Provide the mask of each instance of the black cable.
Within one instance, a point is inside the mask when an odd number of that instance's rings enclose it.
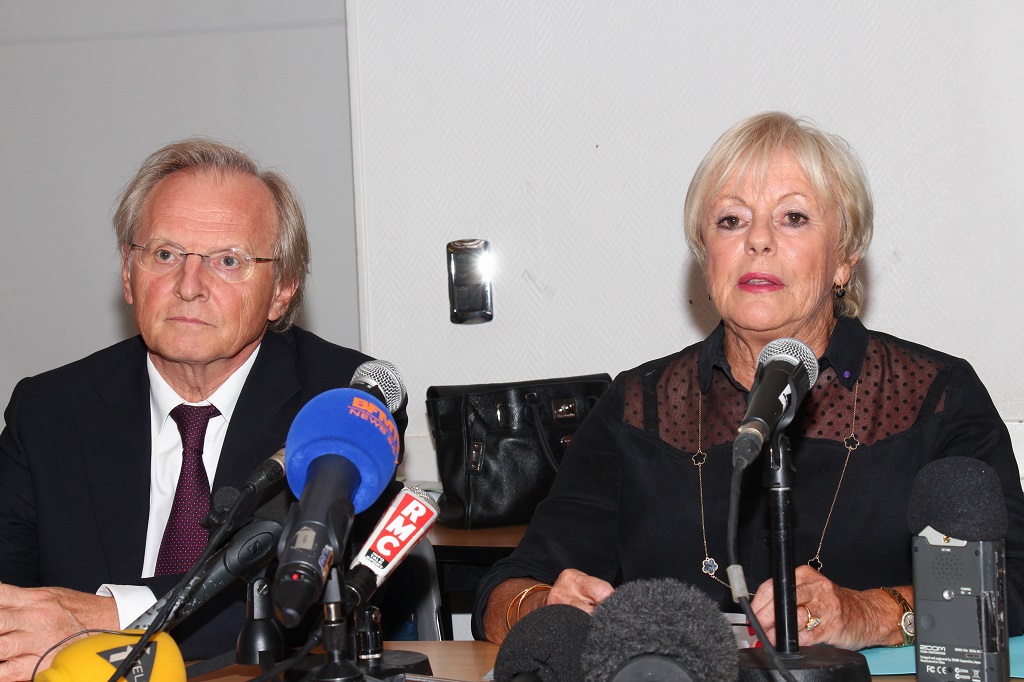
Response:
[[[734,464],[730,490],[729,510],[727,528],[727,541],[730,566],[727,570],[734,598],[747,618],[765,652],[770,658],[781,676],[788,682],[796,682],[795,678],[782,661],[775,647],[771,645],[763,628],[757,619],[751,608],[745,580],[742,576],[742,568],[738,560],[738,532],[739,506],[744,468]],[[741,585],[735,585],[734,572],[739,574]],[[741,588],[741,594],[736,594],[737,588]]]
[[[94,634],[104,634],[125,635],[124,631],[119,631],[103,629],[89,629],[77,632],[66,637],[53,645],[41,654],[34,667],[29,680],[34,680],[39,671],[39,667],[44,659],[52,652],[65,644],[71,640],[81,635]]]
[[[243,503],[254,492],[246,486],[232,506],[225,520],[212,535],[200,556],[189,570],[172,590],[169,598],[111,677],[107,682],[116,682],[123,677],[127,679],[126,674],[129,669],[139,658],[155,634],[161,631],[173,614],[190,595],[186,589],[202,568],[204,564],[224,542]]]
[[[306,643],[291,656],[275,666],[275,667],[250,680],[250,682],[273,682],[277,675],[288,670],[298,663],[302,658],[306,656],[320,643],[322,638],[321,629],[323,621],[322,614],[318,619],[309,638]]]

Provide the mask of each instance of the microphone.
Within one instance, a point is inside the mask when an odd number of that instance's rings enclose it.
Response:
[[[581,660],[586,680],[594,682],[625,682],[633,680],[658,680],[664,682],[715,682],[738,679],[738,659],[736,643],[729,624],[717,605],[698,588],[668,578],[638,580],[624,584],[595,609],[590,634]]]
[[[285,474],[286,452],[282,447],[255,469],[243,486],[242,492],[255,497],[261,494],[283,478]]]
[[[435,501],[427,493],[416,487],[405,486],[397,495],[374,529],[353,561],[344,579],[346,591],[345,600],[346,611],[350,612],[368,603],[371,597],[426,533],[438,518],[439,510]]]
[[[223,486],[214,491],[211,512],[203,519],[202,524],[211,530],[230,522],[228,528],[222,532],[234,532],[241,525],[248,521],[262,494],[281,481],[285,475],[285,449],[281,448],[256,468],[242,487],[241,491],[229,486]],[[241,524],[236,520],[241,519]]]
[[[298,498],[278,548],[279,564],[275,579],[274,602],[277,616],[286,627],[293,627],[300,622],[306,610],[319,598],[335,560],[334,553],[343,551],[353,516],[372,505],[393,477],[398,461],[400,438],[397,426],[385,405],[365,392],[350,388],[339,388],[320,394],[307,403],[296,415],[286,439],[286,473],[289,486]]]
[[[69,645],[57,653],[49,668],[35,675],[36,682],[92,682],[109,679],[143,633],[139,631],[94,633]],[[133,682],[186,682],[186,667],[181,653],[173,639],[165,631],[156,634],[132,669],[129,679]]]
[[[281,523],[274,520],[258,519],[241,527],[232,537],[227,544],[208,559],[200,570],[184,589],[184,594],[188,595],[171,614],[163,629],[171,629],[216,595],[236,579],[247,579],[272,561],[276,555],[276,548],[282,529]],[[169,600],[177,597],[179,590],[174,588],[128,626],[128,629],[148,629]]]
[[[592,617],[577,607],[562,604],[544,606],[528,613],[509,632],[498,651],[494,668],[494,678],[496,682],[575,682],[583,679],[581,659],[587,637],[591,629]]]
[[[951,456],[933,461],[920,470],[913,484],[909,503],[908,520],[910,531],[916,534],[912,539],[914,595],[914,612],[911,626],[916,632],[916,664],[918,680],[935,681],[956,678],[983,682],[1009,680],[1007,605],[1005,578],[1005,532],[1009,521],[999,478],[992,468],[980,460],[967,457]]]
[[[749,395],[748,408],[733,445],[733,466],[742,469],[757,458],[765,442],[777,431],[786,427],[793,420],[797,408],[818,378],[818,363],[813,351],[801,341],[789,337],[772,341],[759,353],[756,376]]]
[[[356,370],[350,382],[350,387],[363,391],[372,395],[387,406],[388,410],[393,413],[400,408],[406,397],[406,388],[396,368],[392,363],[381,360],[369,360],[362,363]]]

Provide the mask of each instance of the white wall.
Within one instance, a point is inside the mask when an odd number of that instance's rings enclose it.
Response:
[[[428,385],[537,378],[601,371],[613,373],[700,340],[713,322],[699,274],[686,255],[680,216],[686,185],[707,148],[730,124],[752,113],[777,108],[810,118],[847,139],[862,157],[873,185],[877,214],[875,239],[864,267],[869,291],[866,324],[968,358],[985,381],[1024,455],[1023,303],[1020,294],[1020,199],[1024,186],[1024,43],[1019,37],[1024,5],[1010,0],[978,3],[925,0],[845,2],[790,0],[781,3],[606,0],[349,0],[349,56],[352,96],[358,242],[360,253],[364,350],[397,363],[408,380],[413,401],[408,477],[436,477],[421,400]],[[447,240],[468,237],[488,238],[499,260],[493,322],[475,327],[448,323],[444,249]]]
[[[314,251],[313,272],[303,324],[332,341],[358,348],[358,305],[348,109],[345,5],[333,0],[282,3],[271,0],[178,1],[165,3],[107,0],[89,2],[0,0],[0,226],[3,248],[0,260],[0,319],[0,404],[5,405],[17,379],[66,363],[136,332],[121,297],[118,264],[110,221],[116,195],[147,154],[173,140],[198,133],[239,144],[292,179],[305,205]]]
[[[701,156],[727,125],[755,111],[778,108],[809,116],[848,139],[864,158],[875,192],[879,229],[866,266],[870,290],[868,324],[967,357],[978,368],[1024,454],[1024,370],[1019,363],[1024,307],[1017,293],[1017,198],[1024,187],[1024,48],[1014,33],[1024,20],[1024,6],[1014,0],[780,3],[595,0],[349,0],[349,26],[339,0],[141,3],[131,0],[0,0],[0,317],[0,402],[5,402],[17,379],[69,361],[135,332],[120,295],[110,221],[115,195],[148,152],[173,139],[200,133],[239,143],[293,178],[306,205],[314,246],[314,272],[304,324],[327,338],[396,361],[408,381],[412,399],[409,477],[433,478],[433,457],[421,405],[430,384],[529,378],[622,369],[698,340],[712,322],[700,280],[686,257],[679,217],[686,184]],[[487,237],[501,260],[493,323],[462,328],[448,323],[443,250],[447,240],[463,237]],[[346,28],[350,45],[361,280],[356,280],[346,77]]]

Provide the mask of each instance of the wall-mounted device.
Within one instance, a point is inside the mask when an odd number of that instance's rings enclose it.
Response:
[[[492,285],[493,265],[489,242],[481,239],[464,239],[447,243],[448,285],[450,308],[450,319],[452,323],[463,324],[489,322],[493,317]]]

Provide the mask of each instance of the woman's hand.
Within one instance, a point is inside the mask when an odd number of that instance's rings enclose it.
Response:
[[[565,604],[579,608],[591,615],[596,606],[615,591],[613,586],[606,581],[589,575],[575,569],[565,569],[559,576],[547,596],[545,604]]]
[[[898,624],[902,613],[898,605],[890,596],[880,589],[858,591],[840,587],[812,568],[806,565],[797,567],[795,574],[797,611],[798,645],[805,646],[824,643],[850,650],[873,646],[902,644],[903,640]],[[775,610],[772,579],[759,586],[751,603],[751,607],[772,643],[776,643]],[[907,600],[913,602],[913,588],[900,586],[899,590]]]
[[[615,591],[610,583],[574,569],[565,569],[550,588],[531,578],[515,578],[507,580],[495,587],[490,595],[484,617],[484,632],[489,641],[500,645],[511,628],[528,613],[547,604],[563,604],[570,605],[591,613],[597,605]]]

